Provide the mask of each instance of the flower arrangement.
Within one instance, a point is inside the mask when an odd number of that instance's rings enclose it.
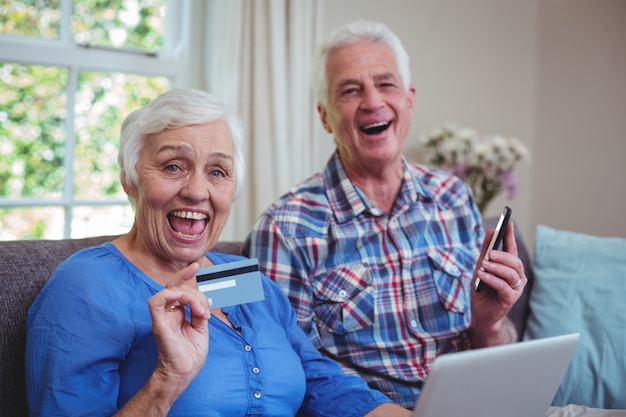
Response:
[[[519,190],[519,181],[514,169],[518,162],[529,159],[529,153],[526,147],[517,138],[494,135],[480,137],[476,131],[470,128],[459,128],[453,125],[434,128],[428,133],[421,136],[420,141],[426,152],[426,163],[439,167],[463,179],[471,188],[479,210],[483,214],[491,200],[505,190],[509,200],[514,198]]]

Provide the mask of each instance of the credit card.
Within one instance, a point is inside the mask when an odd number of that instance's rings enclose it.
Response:
[[[259,271],[258,259],[254,258],[229,263],[200,268],[196,273],[198,289],[211,301],[211,308],[218,308],[257,301],[265,299],[264,294],[261,275]]]

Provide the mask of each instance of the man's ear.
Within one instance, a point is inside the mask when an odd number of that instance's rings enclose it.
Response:
[[[414,85],[410,85],[408,90],[408,94],[410,96],[408,97],[410,105],[411,113],[412,113],[414,109],[414,105],[415,99],[416,89]]]
[[[332,133],[332,130],[330,126],[327,121],[327,113],[326,109],[322,104],[318,104],[317,107],[321,122],[324,128],[327,133]]]

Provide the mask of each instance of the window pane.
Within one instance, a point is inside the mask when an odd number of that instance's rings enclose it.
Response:
[[[75,116],[75,128],[77,137],[74,162],[75,176],[75,196],[80,199],[126,198],[119,180],[119,169],[117,158],[121,123],[130,112],[148,104],[151,100],[168,89],[169,81],[164,77],[148,77],[130,74],[91,72],[84,71],[79,74],[79,90],[76,97]]]
[[[60,207],[41,207],[25,208],[21,207],[19,208],[0,208],[0,240],[39,239],[61,239],[63,236],[64,222],[64,210]]]
[[[73,209],[72,214],[72,238],[79,238],[106,235],[116,235],[125,233],[129,231],[133,221],[134,217],[132,209],[130,205],[118,206],[111,206],[97,207],[89,206],[78,206]]]
[[[21,65],[5,63],[0,63],[0,197],[58,197],[62,195],[64,171],[63,165],[64,153],[66,106],[67,98],[65,88],[69,72],[65,68]]]
[[[162,49],[165,30],[165,7],[166,0],[76,0],[74,4],[72,20],[72,35],[76,43],[94,46],[99,46],[134,49],[156,53]]]
[[[15,35],[30,36],[48,38],[58,38],[60,30],[60,0],[3,0],[0,4],[0,33],[5,33]]]

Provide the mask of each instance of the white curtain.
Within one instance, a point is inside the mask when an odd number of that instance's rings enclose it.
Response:
[[[326,140],[318,118],[312,94],[310,71],[312,54],[321,36],[321,0],[212,0],[207,9],[206,21],[208,26],[207,55],[205,80],[208,90],[242,116],[249,129],[244,149],[247,168],[246,181],[241,196],[234,204],[230,219],[222,235],[223,240],[243,240],[262,211],[299,181],[322,169],[328,155],[321,155],[319,140]]]

